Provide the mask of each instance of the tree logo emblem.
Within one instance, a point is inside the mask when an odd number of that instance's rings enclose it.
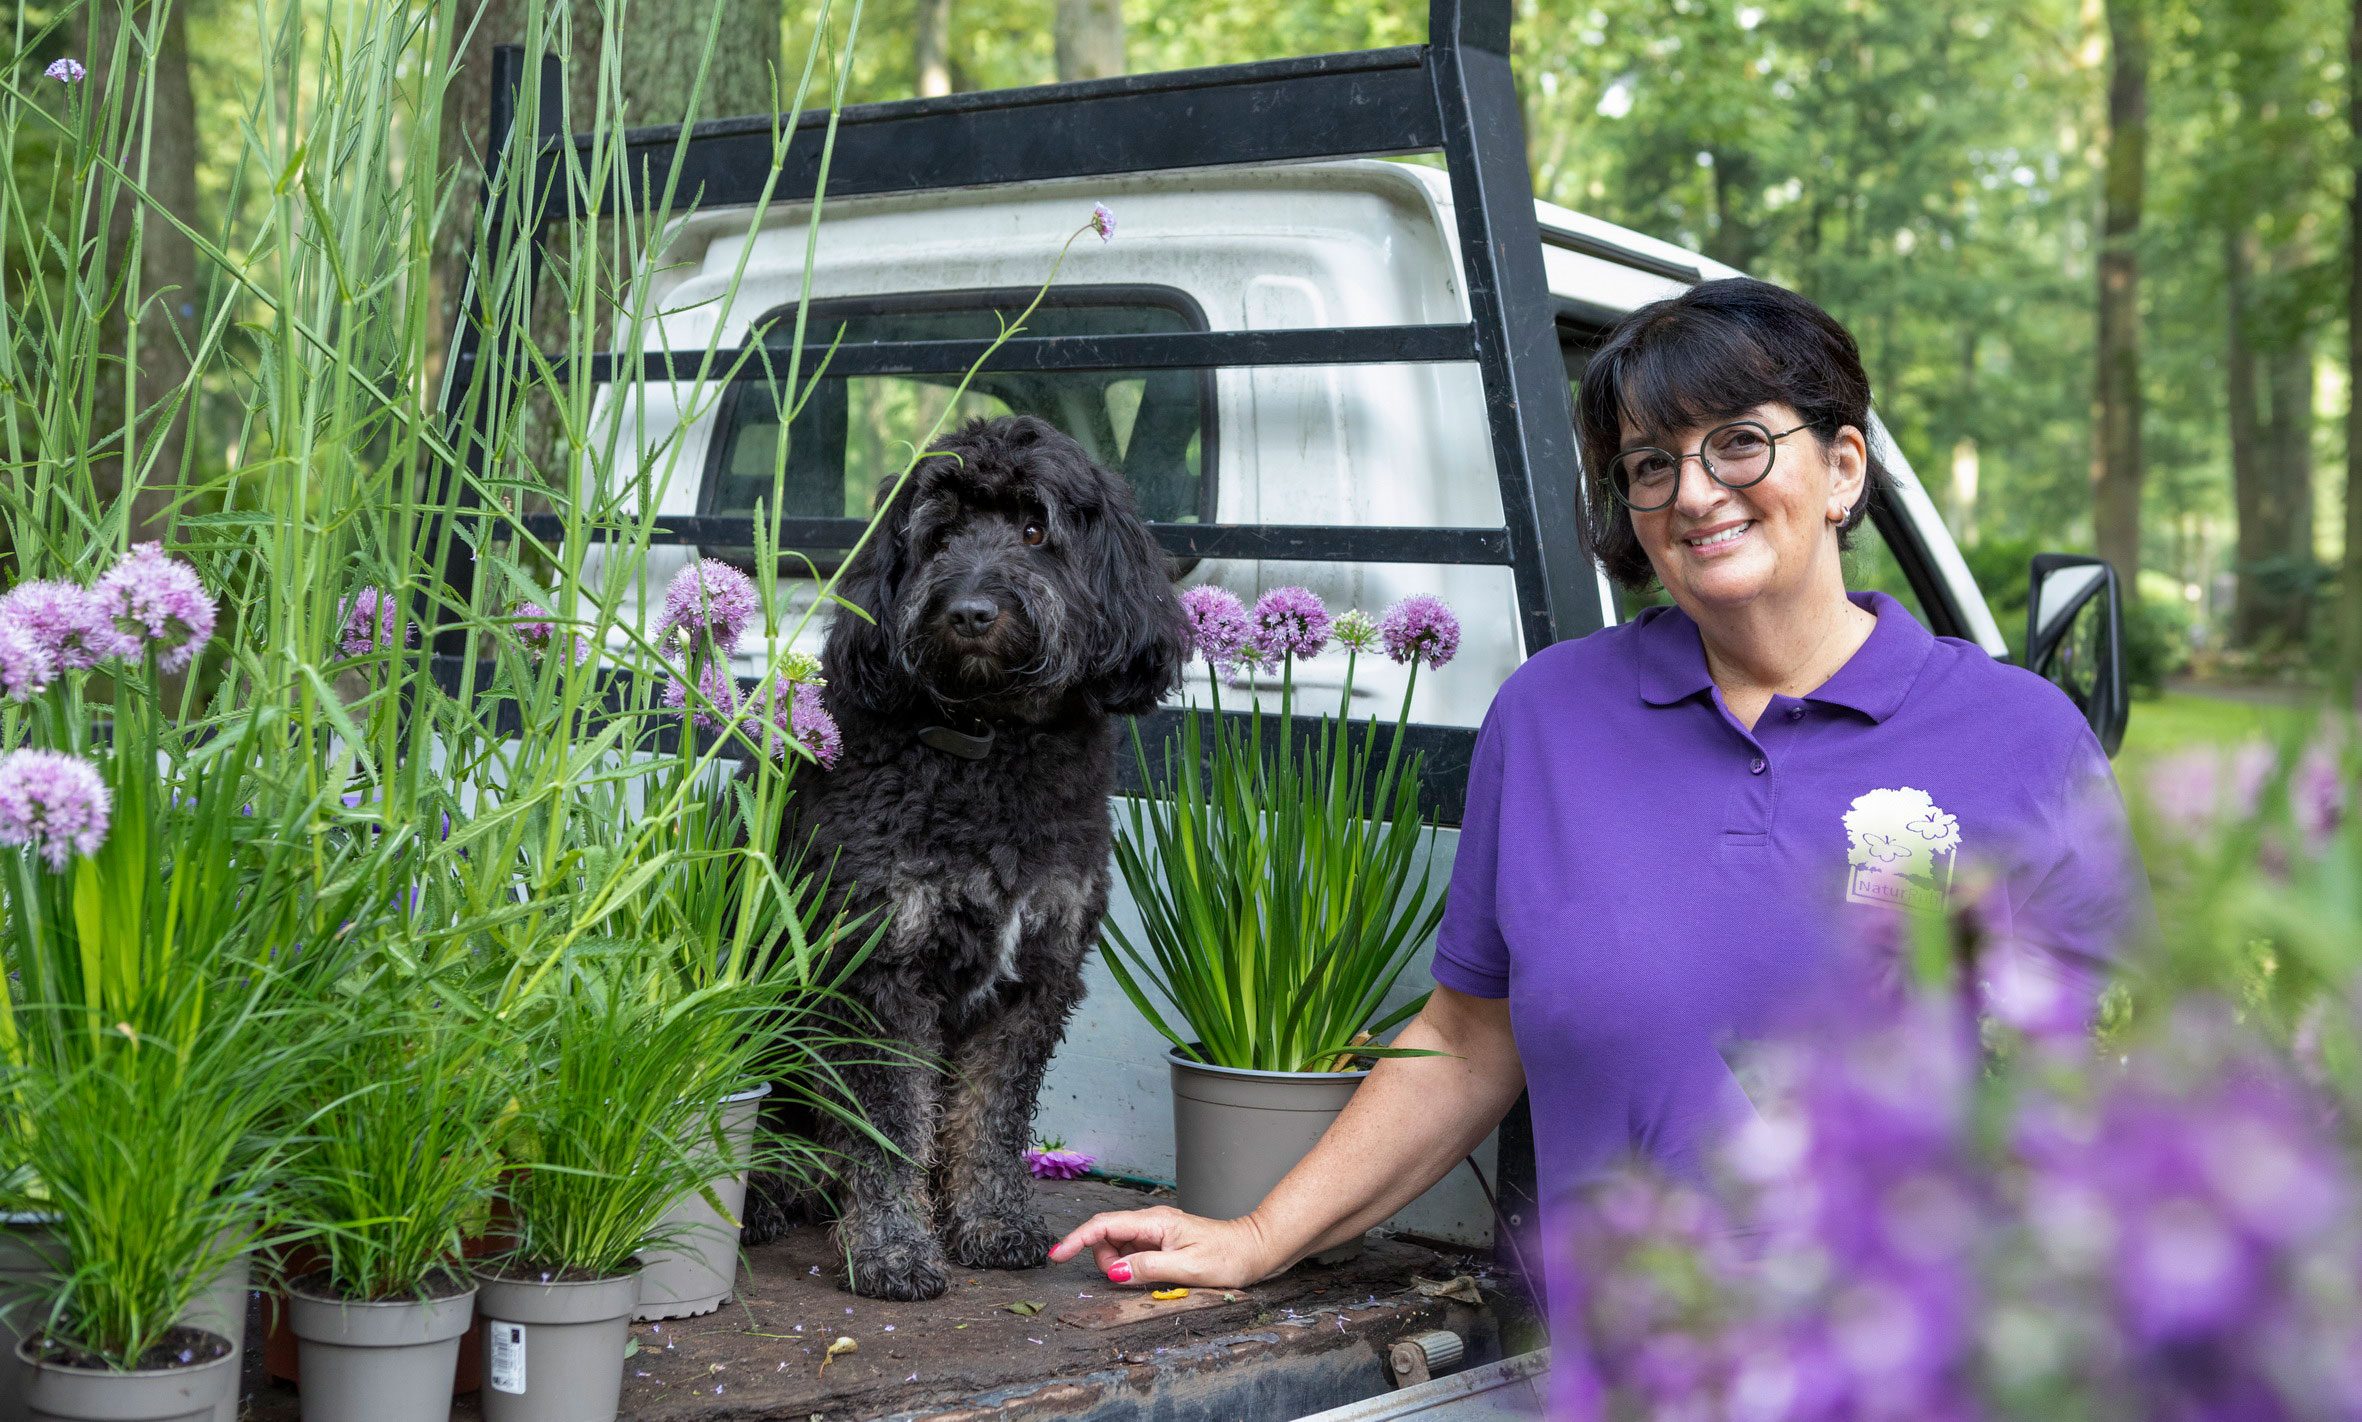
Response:
[[[1908,910],[1941,909],[1947,900],[1960,843],[1958,819],[1937,806],[1925,791],[1905,787],[1871,790],[1855,798],[1842,820],[1850,842],[1847,902],[1881,905]]]

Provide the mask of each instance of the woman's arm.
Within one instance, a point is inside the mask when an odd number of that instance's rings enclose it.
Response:
[[[1307,1255],[1356,1238],[1422,1194],[1477,1145],[1513,1104],[1525,1083],[1505,999],[1480,998],[1438,986],[1420,1014],[1397,1035],[1394,1045],[1446,1053],[1442,1056],[1382,1059],[1320,1142],[1249,1215],[1217,1222],[1167,1207],[1096,1215],[1051,1249],[1052,1260],[1067,1260],[1086,1247],[1113,1282],[1243,1286],[1282,1271]]]

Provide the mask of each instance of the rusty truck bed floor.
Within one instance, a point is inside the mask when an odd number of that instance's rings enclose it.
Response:
[[[919,1304],[866,1300],[846,1292],[824,1228],[806,1226],[751,1252],[740,1298],[713,1315],[634,1327],[635,1353],[625,1362],[624,1422],[891,1419],[979,1422],[983,1419],[1286,1418],[1387,1388],[1386,1351],[1398,1338],[1431,1329],[1450,1329],[1466,1339],[1470,1364],[1500,1356],[1498,1296],[1480,1260],[1445,1254],[1404,1241],[1372,1239],[1360,1258],[1335,1266],[1306,1265],[1252,1290],[1194,1291],[1187,1300],[1155,1304],[1141,1290],[1110,1287],[1085,1259],[1031,1270],[959,1273],[946,1296]],[[1140,1192],[1086,1180],[1040,1184],[1041,1203],[1052,1225],[1064,1229],[1098,1211],[1140,1207]],[[293,1388],[262,1380],[257,1347],[248,1347],[246,1415],[253,1422],[293,1422],[300,1413]],[[1416,1281],[1441,1282],[1474,1270],[1484,1285],[1481,1301],[1421,1293]],[[830,1341],[842,1335],[858,1345],[821,1368]],[[473,1396],[454,1402],[453,1422],[480,1417]]]

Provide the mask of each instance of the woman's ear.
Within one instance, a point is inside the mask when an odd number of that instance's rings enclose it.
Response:
[[[1868,482],[1868,449],[1862,431],[1850,424],[1840,428],[1827,448],[1830,484],[1826,517],[1830,523],[1841,525],[1848,522],[1867,496]]]

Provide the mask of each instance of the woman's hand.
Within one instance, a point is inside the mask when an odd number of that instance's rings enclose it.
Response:
[[[1269,1248],[1251,1216],[1234,1220],[1215,1220],[1187,1214],[1167,1205],[1148,1209],[1098,1214],[1053,1246],[1049,1258],[1063,1263],[1088,1247],[1098,1268],[1114,1283],[1140,1285],[1163,1284],[1239,1288],[1258,1282],[1289,1261],[1271,1259]]]

